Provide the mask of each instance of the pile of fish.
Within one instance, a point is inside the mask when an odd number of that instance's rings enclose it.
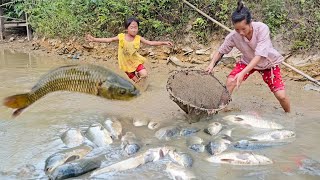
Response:
[[[164,144],[168,141],[175,139],[186,141],[186,146],[190,151],[198,153],[207,153],[208,157],[204,159],[209,162],[219,164],[242,165],[267,165],[273,163],[272,159],[257,153],[253,150],[292,143],[295,138],[295,132],[284,129],[282,125],[256,117],[247,115],[231,115],[223,118],[223,122],[212,122],[202,129],[194,127],[169,126],[161,127],[161,123],[145,120],[133,119],[132,125],[139,127],[144,126],[155,132],[155,138],[156,138],[165,145],[160,146],[146,148],[144,142],[132,132],[123,132],[121,122],[115,118],[108,118],[102,123],[93,123],[85,130],[71,128],[61,135],[61,139],[69,149],[62,150],[48,157],[45,164],[45,170],[50,179],[62,179],[79,176],[86,173],[91,172],[90,177],[96,177],[106,173],[123,171],[136,168],[150,162],[156,163],[164,159],[169,159],[165,170],[172,179],[199,179],[192,170],[193,159],[191,155],[186,152],[179,151],[179,147]],[[107,147],[119,143],[122,154],[122,159],[112,163],[110,158],[105,154],[100,153],[96,154],[92,153],[95,149]],[[232,132],[238,125],[249,128],[260,129],[264,131],[247,137],[236,141],[232,136]],[[201,132],[206,138],[202,138],[196,135]],[[233,125],[229,126],[224,123]]]

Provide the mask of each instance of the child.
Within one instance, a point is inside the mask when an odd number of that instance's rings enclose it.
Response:
[[[129,78],[133,80],[136,83],[140,81],[140,79],[148,77],[147,71],[144,66],[145,58],[138,53],[140,46],[140,42],[149,45],[153,46],[166,45],[172,46],[173,43],[166,41],[150,41],[138,35],[139,27],[139,20],[133,17],[126,20],[124,25],[126,29],[127,33],[122,33],[115,37],[109,38],[95,38],[90,35],[86,35],[86,40],[93,42],[98,42],[107,43],[115,41],[119,41],[118,54],[118,58],[119,68],[125,72]]]
[[[261,22],[252,22],[250,13],[248,8],[244,7],[242,1],[238,1],[238,6],[236,11],[232,15],[232,20],[235,30],[230,33],[225,39],[224,43],[220,47],[218,51],[212,56],[212,60],[206,70],[209,74],[213,69],[214,65],[223,55],[228,53],[235,47],[240,50],[243,55],[229,75],[227,79],[226,85],[229,92],[232,93],[235,87],[239,87],[242,82],[248,78],[253,72],[257,71],[261,74],[263,79],[280,103],[285,112],[290,112],[290,103],[285,90],[285,86],[282,80],[279,66],[284,59],[280,53],[274,49],[270,37],[270,32],[268,26]]]

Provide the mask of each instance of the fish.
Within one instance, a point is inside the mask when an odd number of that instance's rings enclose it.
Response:
[[[188,127],[186,128],[182,128],[180,132],[180,136],[189,136],[196,133],[200,131],[200,129],[195,127]]]
[[[204,132],[212,136],[216,135],[217,134],[221,131],[222,127],[221,123],[217,122],[212,122],[214,123],[209,124],[207,128],[204,129]]]
[[[204,152],[205,146],[203,144],[203,139],[199,138],[201,137],[194,136],[187,139],[187,144],[188,148],[197,152]]]
[[[194,173],[191,170],[184,167],[178,165],[174,163],[171,162],[166,165],[166,172],[168,172],[173,180],[193,180],[198,179]]]
[[[221,164],[241,165],[264,165],[273,164],[273,161],[267,157],[262,155],[255,154],[251,152],[227,152],[220,154],[211,156],[206,159],[209,162]]]
[[[231,143],[231,141],[223,138],[220,138],[216,139],[214,141],[210,141],[205,147],[205,148],[209,154],[214,155],[220,154],[226,150],[227,150]]]
[[[81,159],[82,158],[88,154],[93,150],[93,147],[90,146],[85,144],[82,144],[82,145],[72,148],[60,151],[53,154],[46,159],[44,169],[46,173],[50,173],[56,168],[64,163],[73,161],[77,159]]]
[[[270,121],[268,121],[252,115],[229,115],[222,118],[225,120],[236,124],[238,124],[243,125],[256,128],[273,129],[283,129],[284,127],[280,124]]]
[[[102,163],[102,161],[105,159],[104,156],[100,156],[85,158],[77,160],[61,165],[54,169],[54,171],[48,175],[49,179],[52,180],[58,180],[65,179],[73,177],[77,177],[84,174],[89,172],[100,167]]]
[[[180,128],[176,126],[167,126],[169,127],[164,127],[158,130],[155,134],[156,137],[160,140],[169,140],[174,137],[178,136],[180,132]]]
[[[134,134],[135,133],[130,132],[128,132],[121,138],[122,144],[121,142],[121,147],[126,153],[126,154],[130,156],[130,155],[134,154],[139,151],[139,150],[141,147],[141,142],[139,142],[139,141]]]
[[[72,128],[69,129],[63,133],[60,137],[62,141],[66,146],[70,148],[75,147],[81,145],[84,141],[84,136],[82,134],[80,129]]]
[[[120,121],[115,118],[107,118],[104,123],[104,126],[109,133],[111,134],[111,138],[114,139],[119,139],[122,133],[122,125]]]
[[[282,129],[280,130],[275,130],[269,131],[255,135],[249,137],[249,139],[259,141],[269,141],[280,140],[284,140],[291,139],[296,137],[296,133],[294,131]]]
[[[170,147],[163,146],[165,147],[152,148],[146,151],[135,156],[113,164],[105,167],[100,168],[92,172],[90,176],[91,178],[105,173],[112,172],[118,172],[136,168],[140,166],[149,162],[154,162],[165,157],[168,153],[170,151],[174,148]]]
[[[27,93],[10,96],[5,98],[3,102],[4,106],[14,109],[17,109],[13,112],[13,116],[17,116],[26,108],[49,93],[56,91],[68,91],[84,93],[94,95],[108,99],[123,100],[129,100],[139,95],[139,91],[131,82],[120,76],[108,69],[100,66],[89,64],[78,65],[73,65],[63,66],[55,69],[42,76],[38,82],[32,87],[31,91]]]
[[[113,139],[111,138],[111,134],[99,123],[94,123],[86,130],[85,135],[87,138],[89,140],[97,146],[100,147],[102,147],[110,144],[113,143]]]
[[[284,145],[289,143],[290,142],[278,141],[264,141],[246,140],[241,140],[234,143],[233,146],[234,147],[238,149],[247,150],[252,150],[261,149],[269,147],[278,146]]]
[[[133,125],[137,127],[144,126],[148,125],[149,121],[147,119],[135,118],[133,120]]]
[[[150,130],[154,130],[160,127],[161,124],[159,122],[151,121],[148,123],[148,127]]]
[[[297,161],[299,169],[299,173],[302,174],[308,174],[314,176],[320,176],[320,162],[316,160],[312,159],[309,157],[303,157],[303,158]]]
[[[193,161],[192,157],[188,154],[183,152],[179,152],[175,150],[170,150],[168,153],[169,156],[172,161],[184,167],[192,167]]]

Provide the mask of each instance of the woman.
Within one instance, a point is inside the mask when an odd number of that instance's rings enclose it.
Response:
[[[216,53],[213,54],[211,63],[209,65],[206,70],[209,74],[213,69],[215,64],[224,54],[228,54],[235,46],[243,55],[238,63],[237,62],[235,67],[228,76],[226,84],[228,90],[231,94],[235,87],[239,87],[242,82],[248,78],[253,72],[257,71],[261,74],[263,79],[280,103],[285,112],[290,112],[290,103],[285,90],[285,86],[282,80],[279,66],[284,59],[282,55],[274,49],[270,37],[270,32],[268,26],[261,22],[252,22],[251,14],[248,8],[244,7],[243,2],[239,0],[237,9],[232,15],[232,20],[235,30],[230,33],[225,39],[225,40]]]

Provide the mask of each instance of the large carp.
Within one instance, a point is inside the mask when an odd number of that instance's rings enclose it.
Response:
[[[69,91],[85,93],[95,95],[109,99],[124,100],[128,100],[138,95],[139,91],[132,83],[120,76],[110,70],[100,66],[87,64],[85,65],[73,65],[63,66],[53,70],[46,74],[41,77],[37,84],[33,87],[29,93],[13,95],[8,97],[4,99],[4,105],[11,108],[18,109],[12,114],[15,115],[20,114],[22,110],[49,93],[56,91]]]

